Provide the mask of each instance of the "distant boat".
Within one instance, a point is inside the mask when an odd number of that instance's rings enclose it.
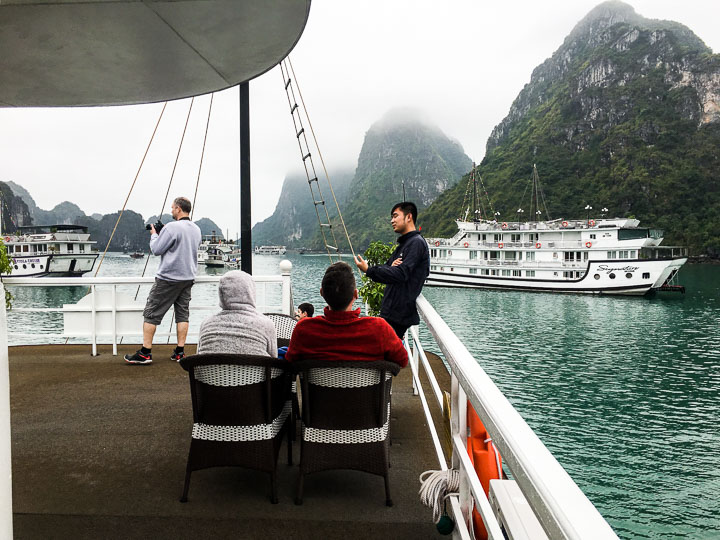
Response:
[[[135,253],[131,253],[129,256],[134,259],[141,259],[143,258],[145,254],[141,252],[133,252]]]
[[[286,246],[270,245],[272,246],[256,246],[254,250],[255,254],[264,255],[284,255],[286,252]]]
[[[13,277],[69,277],[80,276],[92,270],[98,254],[92,251],[93,243],[86,227],[77,225],[54,225],[50,226],[31,226],[19,227],[17,233],[0,235],[3,239],[12,268],[10,273],[2,275]]]

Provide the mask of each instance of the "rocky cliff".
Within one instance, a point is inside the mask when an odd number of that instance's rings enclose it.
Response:
[[[580,21],[553,56],[536,68],[507,115],[488,138],[486,155],[479,168],[495,204],[505,219],[514,219],[516,209],[527,204],[522,197],[534,162],[538,168],[552,217],[581,217],[585,205],[609,208],[609,215],[631,216],[666,230],[669,242],[688,244],[694,251],[720,251],[720,198],[716,178],[720,156],[720,55],[714,54],[690,29],[676,22],[644,19],[627,4],[613,0],[599,5]],[[452,219],[459,215],[466,182],[447,192],[425,214],[427,234],[451,234],[455,229]]]

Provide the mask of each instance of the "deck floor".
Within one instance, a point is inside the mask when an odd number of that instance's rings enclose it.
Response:
[[[269,475],[232,467],[193,472],[188,504],[179,503],[193,422],[187,373],[169,358],[171,347],[155,346],[152,366],[126,366],[121,355],[135,350],[136,346],[121,346],[117,357],[112,356],[110,346],[100,346],[98,357],[91,357],[89,345],[10,347],[14,534],[17,539],[76,538],[291,538],[438,538],[430,510],[422,506],[418,498],[419,476],[424,470],[439,468],[418,396],[412,396],[410,369],[404,369],[394,381],[391,426],[391,485],[394,507],[385,507],[383,478],[353,471],[330,471],[306,476],[303,506],[293,505],[298,467],[286,465],[286,448],[281,449],[279,461],[279,505],[269,503]],[[294,464],[299,463],[299,443],[294,446]]]

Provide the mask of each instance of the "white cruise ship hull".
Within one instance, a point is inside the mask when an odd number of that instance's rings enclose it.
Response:
[[[660,289],[687,261],[687,257],[667,260],[619,260],[591,261],[581,267],[585,274],[578,278],[564,278],[550,279],[504,276],[469,274],[469,268],[449,267],[431,271],[426,281],[426,286],[437,286],[471,288],[484,288],[549,292],[597,294],[643,295],[654,289]],[[537,273],[562,276],[564,272],[569,270],[568,266],[538,269]],[[573,266],[576,270],[580,265]]]
[[[85,254],[65,254],[43,255],[21,256],[10,256],[12,270],[9,277],[63,277],[80,276],[93,270],[95,262],[98,256],[98,253],[89,253]]]

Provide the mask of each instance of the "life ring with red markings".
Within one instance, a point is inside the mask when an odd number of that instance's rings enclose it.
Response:
[[[585,243],[585,247],[589,248],[592,247],[592,242],[589,241]]]
[[[535,244],[535,248],[538,249],[542,248],[541,247],[541,243],[539,242],[538,242]]]

